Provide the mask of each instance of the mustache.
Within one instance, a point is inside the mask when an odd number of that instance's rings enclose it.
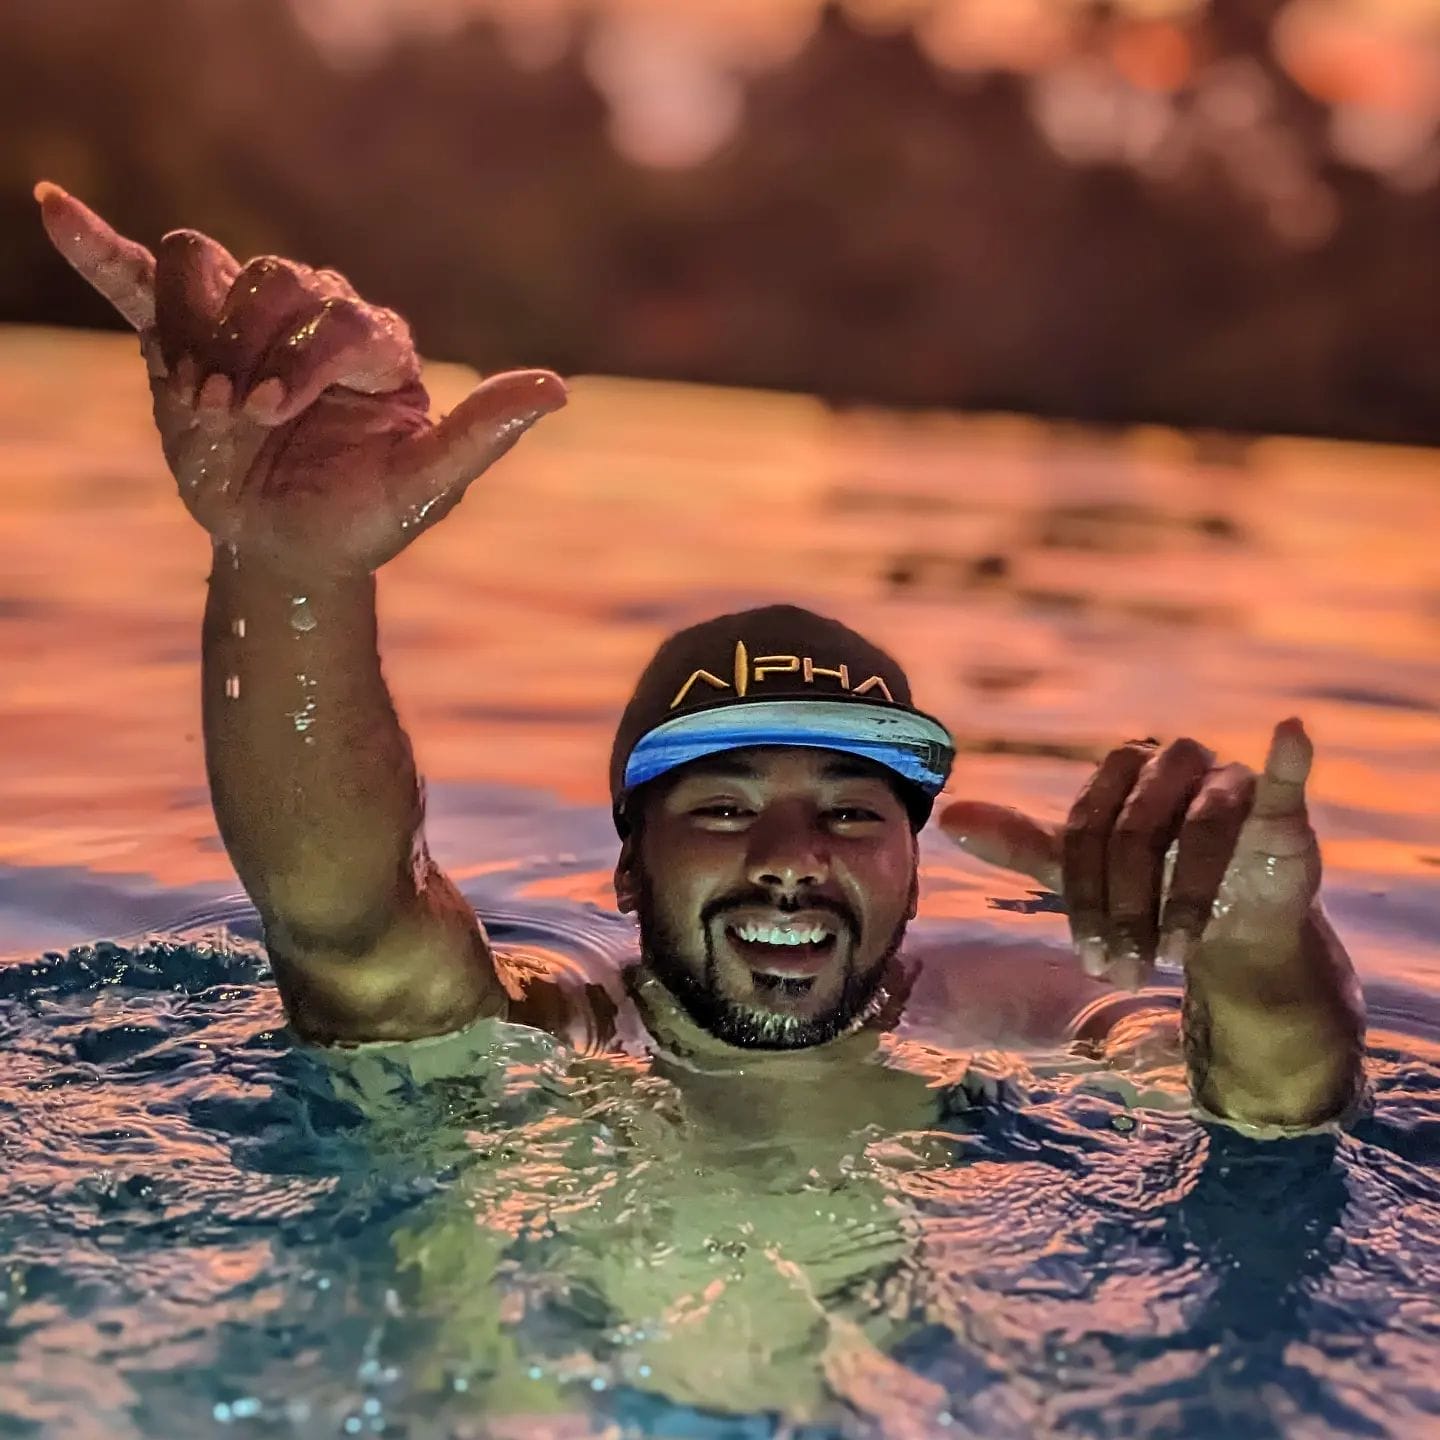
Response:
[[[823,911],[836,917],[853,941],[858,939],[859,925],[858,919],[848,907],[839,902],[818,897],[803,897],[790,901],[778,901],[763,891],[723,897],[710,902],[701,909],[700,920],[707,929],[711,922],[732,911],[761,908],[773,909],[782,914],[794,914],[803,911]]]

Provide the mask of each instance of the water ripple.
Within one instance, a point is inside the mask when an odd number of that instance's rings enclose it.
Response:
[[[0,1017],[9,1063],[0,1085],[0,1352],[10,1358],[5,1423],[49,1434],[75,1405],[108,1396],[123,1418],[113,1434],[201,1434],[251,1418],[276,1435],[344,1434],[347,1418],[382,1416],[401,1433],[462,1433],[480,1407],[521,1434],[596,1433],[621,1422],[637,1434],[759,1434],[821,1437],[1250,1436],[1350,1433],[1408,1437],[1440,1410],[1432,1366],[1440,1329],[1440,1067],[1426,1040],[1381,1031],[1374,1046],[1374,1108],[1349,1134],[1262,1145],[1195,1125],[1158,1090],[1065,1054],[988,1058],[983,1081],[955,1089],[960,1058],[920,1045],[895,1050],[953,1088],[941,1128],[875,1136],[802,1170],[775,1151],[726,1148],[690,1118],[686,1093],[632,1061],[579,1056],[536,1032],[499,1025],[471,1074],[405,1087],[388,1111],[362,1111],[317,1057],[288,1040],[247,906],[231,901],[187,917],[183,932],[48,954],[0,973]],[[592,906],[539,901],[486,911],[499,948],[591,980],[634,954],[630,925]],[[61,1351],[82,1357],[57,1390],[41,1357]]]

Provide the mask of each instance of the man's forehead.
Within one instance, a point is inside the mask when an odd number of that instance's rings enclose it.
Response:
[[[868,779],[889,782],[889,772],[878,763],[844,752],[807,746],[756,746],[729,750],[696,759],[674,771],[675,784],[691,779],[728,778],[747,780],[763,780],[779,773],[798,769],[812,773],[821,780]]]

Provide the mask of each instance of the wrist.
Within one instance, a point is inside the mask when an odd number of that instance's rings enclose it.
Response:
[[[212,539],[211,581],[233,581],[251,593],[260,593],[291,600],[322,600],[328,596],[342,597],[373,590],[375,576],[367,567],[346,562],[338,557],[284,556],[262,547],[247,547]]]

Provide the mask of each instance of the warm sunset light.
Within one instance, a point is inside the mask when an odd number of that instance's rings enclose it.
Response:
[[[1440,820],[1440,0],[46,0],[7,11],[0,64],[0,1010],[0,1434],[64,1440],[445,1436],[450,1440],[1137,1440],[1424,1439],[1440,1409]]]

